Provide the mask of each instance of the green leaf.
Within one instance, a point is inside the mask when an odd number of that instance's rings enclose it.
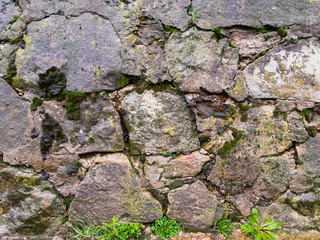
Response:
[[[248,218],[250,224],[254,225],[255,223],[256,225],[256,221],[254,217],[250,216]]]
[[[275,239],[278,239],[279,237],[279,235],[273,232],[269,231],[266,232]]]
[[[258,212],[256,208],[252,208],[252,212],[251,210],[252,214],[252,215],[256,221],[257,222],[259,222],[259,217]]]
[[[273,222],[273,221],[267,225],[265,225],[264,224],[263,229],[268,230],[280,229],[282,228],[282,224],[277,222]]]
[[[255,240],[262,240],[262,237],[261,232],[257,232],[259,233],[255,236]]]

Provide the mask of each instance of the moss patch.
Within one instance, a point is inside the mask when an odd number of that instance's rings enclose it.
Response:
[[[286,37],[287,36],[287,32],[282,28],[279,28],[277,32],[278,32],[278,35],[282,38]]]
[[[35,96],[32,100],[32,102],[30,106],[31,111],[36,111],[39,105],[40,106],[41,106],[43,102],[43,100],[36,97]]]
[[[222,157],[226,157],[231,153],[232,149],[233,149],[237,146],[239,141],[243,138],[243,132],[239,132],[235,137],[235,139],[229,142],[225,143],[223,147],[218,150],[218,152]]]
[[[61,93],[62,93],[64,88],[66,87],[67,79],[64,73],[63,73],[58,69],[55,67],[53,67],[49,69],[44,73],[39,75],[39,79],[38,84],[40,88],[43,92],[45,92],[47,98],[52,98],[56,97]]]
[[[117,82],[117,89],[120,89],[128,85],[130,81],[129,77],[123,74],[122,74],[118,77]]]
[[[45,118],[42,123],[42,127],[43,133],[41,137],[40,143],[41,151],[42,154],[45,155],[49,152],[52,146],[54,141],[56,141],[56,145],[67,142],[67,137],[63,132],[62,127],[57,123],[47,114],[45,114]]]

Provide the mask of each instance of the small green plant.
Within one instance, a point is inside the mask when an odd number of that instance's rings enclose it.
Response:
[[[101,227],[100,225],[99,229],[100,227],[100,233],[98,237],[98,239],[105,240],[126,240],[133,237],[138,237],[141,235],[141,231],[142,225],[138,223],[130,223],[132,224],[127,223],[123,223],[123,224],[119,223],[119,217],[115,217],[117,218],[113,218],[111,222],[107,223],[103,222]]]
[[[226,201],[227,200],[223,205],[224,209],[224,213],[222,217],[217,221],[216,226],[218,228],[217,232],[220,234],[221,234],[227,239],[229,239],[229,237],[232,233],[236,226],[232,221],[232,217],[229,214],[231,210],[231,206],[229,202],[228,202],[230,199],[229,193],[226,197]]]
[[[197,20],[195,19],[201,16],[197,15],[196,11],[199,9],[191,6],[190,6],[187,11],[187,13],[190,17],[191,15],[191,20],[193,21]]]
[[[76,233],[77,234],[73,236],[68,240],[75,239],[80,240],[84,238],[86,239],[90,239],[91,240],[96,239],[96,237],[99,233],[100,231],[99,227],[98,227],[94,225],[87,225],[83,220],[77,219],[77,220],[79,223],[79,225],[70,225]]]
[[[163,239],[167,239],[174,236],[178,236],[180,229],[181,223],[178,223],[174,220],[167,219],[166,217],[161,217],[160,219],[156,220],[152,227],[152,231],[160,238]]]
[[[218,233],[223,235],[226,239],[229,239],[229,237],[232,233],[236,226],[232,221],[231,219],[223,219],[223,218],[219,220],[218,221],[216,225],[218,228]]]
[[[96,239],[103,240],[126,240],[130,238],[138,238],[141,234],[142,225],[138,223],[119,223],[119,216],[113,218],[110,223],[103,222],[101,226],[87,225],[84,221],[79,219],[77,221],[81,223],[77,225],[70,225],[77,234],[73,236],[68,240],[75,239],[80,240],[84,239],[88,239],[92,240]]]
[[[256,239],[254,240],[269,240],[278,239],[279,235],[271,231],[273,230],[280,229],[282,228],[282,224],[277,222],[275,222],[272,220],[267,220],[267,221],[263,223],[259,221],[259,217],[257,209],[253,208],[251,212],[252,212],[252,216],[249,216],[248,221],[248,223],[242,224],[240,227],[241,231],[242,231],[248,235],[250,235]]]

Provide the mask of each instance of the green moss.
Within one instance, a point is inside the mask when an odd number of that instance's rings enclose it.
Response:
[[[252,30],[254,31],[252,32],[259,33],[267,33],[272,31],[264,28],[256,28]]]
[[[278,31],[277,30],[279,36],[283,38],[287,36],[287,32],[282,28],[279,28]]]
[[[23,38],[23,36],[21,35],[15,39],[13,39],[9,40],[9,44],[14,45],[14,44],[18,44]]]
[[[305,163],[298,157],[295,159],[295,164],[297,165],[301,165]]]
[[[141,146],[140,148],[139,144],[134,143],[133,141],[129,139],[129,143],[130,153],[132,155],[136,155],[141,153]]]
[[[95,143],[95,141],[93,137],[90,137],[88,140],[89,143]]]
[[[64,73],[60,71],[61,70],[55,67],[52,67],[45,72],[46,73],[39,74],[39,79],[38,84],[40,89],[45,93],[47,98],[57,98],[62,93],[64,88],[66,87],[67,79]]]
[[[68,218],[70,217],[66,216],[62,219],[61,224],[62,225],[68,221],[70,219]]]
[[[306,128],[309,136],[311,137],[315,137],[317,134],[317,128],[315,126],[311,126]]]
[[[19,18],[19,16],[15,16],[7,23],[12,24],[18,20]]]
[[[172,86],[172,85],[167,83],[155,84],[145,84],[147,83],[143,84],[137,88],[136,87],[136,92],[140,94],[141,94],[146,90],[153,90],[155,92],[160,92],[168,90],[179,91],[177,90],[181,91],[176,87]]]
[[[306,121],[310,122],[311,120],[310,111],[307,109],[305,109],[299,112],[301,116],[302,115]]]
[[[165,25],[163,25],[163,27],[165,34],[164,34],[166,39],[167,39],[172,35],[170,34],[177,33],[181,33],[181,31],[177,28],[171,26]]]
[[[267,52],[269,50],[265,50],[261,52],[258,54],[259,57],[264,56]]]
[[[39,105],[40,106],[41,106],[43,102],[43,100],[36,97],[35,96],[32,100],[32,102],[30,106],[31,111],[36,111]]]
[[[31,186],[36,186],[40,184],[41,183],[41,179],[39,178],[27,178],[28,184]]]
[[[160,48],[164,50],[165,48],[165,42],[158,39],[153,38],[151,42],[150,43],[151,45],[154,41],[155,42],[160,46]]]
[[[18,77],[17,74],[17,70],[15,65],[15,61],[14,60],[10,60],[7,70],[7,74],[5,79],[8,84],[15,90],[17,88],[24,90],[27,90],[27,85],[21,82]]]
[[[239,104],[239,108],[243,111],[248,111],[251,107],[249,105]]]
[[[229,47],[234,48],[236,48],[236,46],[235,46],[231,43],[229,43]]]
[[[237,146],[239,141],[243,138],[243,132],[239,132],[236,136],[235,139],[229,142],[225,143],[223,147],[218,150],[218,152],[222,157],[226,157],[231,153],[232,149],[233,149]]]
[[[215,34],[218,40],[219,39],[222,37],[222,33],[220,28],[215,28],[213,31]]]
[[[273,114],[274,117],[277,117],[283,115],[286,117],[287,114],[279,109],[277,108],[275,108]]]
[[[241,115],[240,121],[242,122],[246,122],[248,119],[248,114],[244,113]]]
[[[63,203],[66,207],[68,209],[73,199],[73,196],[68,196],[70,197],[66,197],[63,199]]]
[[[172,190],[183,186],[184,184],[184,182],[180,180],[178,180],[173,182],[169,185],[169,189]]]
[[[61,95],[65,100],[66,102],[64,107],[66,108],[67,116],[68,119],[71,120],[79,120],[81,116],[80,104],[86,97],[90,95],[89,93],[77,93],[71,92],[65,93],[64,91]]]
[[[117,89],[120,89],[128,85],[130,81],[129,77],[125,76],[127,75],[122,74],[118,77],[117,82]]]

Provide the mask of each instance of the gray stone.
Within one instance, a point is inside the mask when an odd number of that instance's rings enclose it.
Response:
[[[173,26],[183,31],[187,29],[189,23],[191,18],[187,13],[188,8],[191,4],[191,0],[157,0],[153,1],[143,0],[141,5],[143,10],[148,14],[149,14],[155,19],[161,20],[161,22],[165,25]]]
[[[320,202],[320,196],[317,194],[312,192],[299,195],[297,195],[288,191],[277,200],[277,202],[286,204],[290,206],[293,209],[300,214],[304,216],[308,216],[311,218],[319,218],[320,216],[319,206]]]
[[[230,85],[230,86],[226,91],[228,95],[238,101],[242,101],[249,97],[249,92],[246,83],[245,78],[243,72],[238,72],[234,79],[234,83]]]
[[[163,174],[164,178],[180,178],[196,176],[201,171],[203,166],[206,162],[210,161],[210,157],[203,155],[198,152],[193,152],[193,153],[186,155],[182,155],[170,161]]]
[[[276,199],[280,193],[284,192],[289,187],[289,183],[291,179],[291,172],[295,169],[295,165],[293,156],[283,155],[278,157],[268,157],[260,159],[261,165],[261,173],[259,177],[253,187],[253,191],[256,196],[263,197],[267,199]]]
[[[200,92],[202,88],[210,92],[219,93],[231,86],[237,70],[238,53],[239,49],[229,47],[225,40],[221,40],[218,42],[212,38],[213,34],[212,32],[205,32],[193,28],[183,33],[174,33],[165,45],[166,58],[168,63],[170,75],[171,75],[176,83],[178,83],[181,90],[187,92]]]
[[[193,229],[200,229],[204,230],[212,226],[214,222],[217,207],[218,203],[216,196],[209,192],[203,183],[198,181],[190,185],[185,185],[180,188],[173,190],[169,192],[168,197],[169,204],[167,212],[167,216],[172,219],[182,222],[185,227]]]
[[[116,152],[124,150],[124,144],[122,128],[119,114],[115,109],[113,103],[104,93],[101,93],[94,98],[88,97],[83,100],[78,107],[79,107],[79,120],[66,120],[67,111],[62,106],[63,104],[56,101],[45,101],[43,104],[44,109],[46,109],[46,113],[50,115],[56,122],[60,124],[69,141],[66,142],[59,145],[60,148],[64,147],[71,153],[81,154],[93,152]]]
[[[146,90],[141,94],[136,92],[132,92],[125,97],[121,104],[121,105],[125,112],[125,123],[129,131],[130,151],[134,154],[145,154],[149,155],[163,153],[161,154],[179,152],[190,152],[199,149],[199,140],[196,133],[196,127],[194,121],[194,117],[192,113],[188,108],[183,97],[173,91],[168,90],[160,92],[156,92],[152,90]]]
[[[292,179],[290,182],[290,190],[293,192],[298,194],[301,193],[307,192],[314,188],[313,177],[311,174],[309,174],[302,170],[295,170],[292,174]]]
[[[87,99],[81,103],[80,108],[81,112],[81,116],[80,120],[75,127],[75,132],[73,135],[70,133],[74,141],[78,143],[74,146],[74,151],[78,154],[90,152],[113,152],[122,151],[124,148],[123,134],[121,126],[121,122],[120,117],[118,113],[114,108],[113,103],[106,95],[101,94],[99,98],[93,101],[91,99]]]
[[[259,161],[256,156],[242,150],[236,148],[235,153],[228,156],[221,157],[217,156],[215,165],[214,166],[208,177],[208,180],[220,188],[220,192],[224,194],[229,193],[233,195],[243,193],[246,188],[251,186],[254,184],[260,173],[260,165]]]
[[[284,1],[272,0],[258,0],[253,2],[248,0],[243,0],[241,1],[237,0],[225,1],[221,0],[217,1],[203,0],[193,0],[192,4],[197,10],[196,12],[199,16],[195,22],[199,27],[206,29],[213,29],[217,27],[225,27],[237,25],[256,27],[262,27],[268,25],[276,27],[278,26],[299,25],[310,25],[318,23],[318,19],[319,11],[317,10],[319,6],[317,1],[302,1],[298,2],[293,0]]]
[[[84,13],[77,17],[66,18],[62,16],[54,15],[42,20],[28,24],[28,34],[23,37],[26,43],[25,49],[18,49],[16,57],[17,72],[20,79],[28,83],[38,84],[39,79],[39,75],[44,73],[53,66],[57,68],[66,75],[67,81],[67,85],[66,90],[76,92],[94,92],[104,90],[113,90],[119,88],[121,84],[120,71],[121,66],[120,49],[120,40],[110,21],[92,13]]]
[[[185,95],[186,100],[191,109],[194,113],[196,117],[197,127],[198,131],[200,132],[199,137],[202,140],[207,140],[208,138],[214,141],[223,130],[233,121],[232,118],[228,117],[228,106],[226,103],[226,98],[220,95],[206,95],[194,93],[190,93]]]
[[[240,116],[236,119],[232,126],[233,126],[240,131],[243,131],[243,138],[239,145],[242,145],[244,149],[249,149],[255,152],[259,157],[268,156],[272,155],[279,154],[291,147],[292,143],[289,132],[288,124],[285,120],[283,116],[274,117],[274,113],[275,107],[271,105],[267,105],[259,107],[253,107],[246,111],[244,119]]]
[[[269,98],[311,101],[318,102],[320,101],[320,84],[319,80],[320,72],[318,68],[320,61],[318,57],[320,53],[320,45],[317,39],[311,37],[310,39],[302,40],[297,44],[279,45],[272,49],[265,55],[252,64],[244,70],[244,75],[251,97],[256,98]]]
[[[59,228],[64,214],[64,207],[61,199],[57,196],[49,183],[42,180],[41,175],[37,175],[33,170],[23,167],[12,167],[0,162],[0,180],[1,184],[0,191],[0,237],[19,236],[23,237],[28,236],[33,236],[42,235],[42,237],[47,236],[53,236]]]
[[[313,228],[317,225],[317,221],[314,219],[301,215],[286,204],[272,203],[270,206],[266,207],[257,207],[260,217],[261,217],[261,221],[266,221],[270,219],[272,219],[277,222],[281,222],[284,229],[285,228],[292,228],[301,230]]]
[[[7,43],[8,44],[0,44],[0,75],[5,76],[7,75],[7,70],[10,62],[10,58],[14,51],[17,50],[18,47],[16,45],[12,45]]]
[[[124,60],[123,61],[122,72],[126,74],[131,75],[143,77],[147,81],[154,84],[160,83],[164,81],[171,81],[171,77],[168,73],[167,63],[166,63],[163,51],[157,43],[152,44],[147,46],[143,45],[138,45],[132,48],[129,48],[123,55]]]
[[[124,154],[111,154],[95,159],[95,163],[91,168],[84,179],[81,183],[75,196],[70,206],[69,215],[72,222],[78,219],[82,219],[87,222],[99,223],[100,224],[104,221],[109,221],[114,217],[119,215],[121,220],[125,221],[148,222],[154,221],[162,216],[162,211],[160,203],[152,197],[150,193],[142,189],[138,178],[130,167],[130,163]]]
[[[309,136],[304,125],[303,118],[298,112],[293,112],[288,115],[287,119],[289,123],[289,129],[292,141],[299,142],[305,142],[307,139],[308,141]]]
[[[133,33],[123,36],[120,32],[120,36],[122,36],[122,49],[121,56],[123,60],[122,68],[122,72],[129,75],[138,76],[145,79],[145,80],[154,84],[159,83],[165,81],[171,81],[171,77],[168,73],[168,69],[163,50],[164,42],[164,35],[163,28],[160,22],[155,20],[143,19],[136,28],[138,30]]]
[[[240,49],[239,53],[241,57],[241,66],[244,66],[252,62],[262,53],[268,50],[273,47],[276,43],[280,41],[281,39],[277,32],[257,33],[251,30],[240,29],[236,28],[232,28],[228,33],[230,41],[232,44]]]
[[[20,17],[21,13],[21,11],[19,7],[11,1],[9,0],[2,0],[0,3],[0,11],[1,15],[0,22],[0,40],[13,40],[17,38],[21,33],[22,28],[24,27],[24,23],[19,19],[15,19],[16,17]]]
[[[4,154],[11,149],[16,148],[27,143],[29,139],[27,136],[27,132],[29,124],[28,115],[29,104],[18,97],[18,96],[8,84],[0,77],[0,94],[1,92],[0,105],[1,114],[0,123],[0,131],[1,135],[0,142],[0,152],[2,151]]]
[[[319,149],[320,141],[320,134],[318,134],[313,138],[311,138],[303,144],[297,146],[297,150],[298,156],[304,163],[303,168],[306,173],[311,175],[315,177],[319,177],[320,175],[320,147]]]

